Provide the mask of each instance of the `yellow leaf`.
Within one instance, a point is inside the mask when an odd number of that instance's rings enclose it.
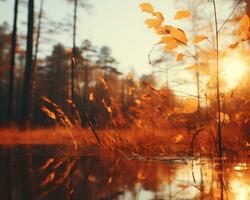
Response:
[[[250,25],[250,21],[248,15],[245,14],[241,19],[240,22],[240,27],[241,31],[244,35],[248,34],[249,29]]]
[[[147,28],[152,28],[157,29],[161,24],[161,22],[157,19],[149,19],[145,20],[145,24],[149,27]]]
[[[164,20],[164,18],[161,12],[156,12],[152,14],[160,21],[163,22]]]
[[[156,31],[156,34],[162,35],[169,34],[170,33],[169,26],[163,26],[159,27]]]
[[[187,18],[191,16],[191,15],[190,11],[186,10],[181,10],[177,12],[175,16],[176,21],[177,20]]]
[[[153,6],[149,3],[141,3],[139,6],[142,12],[153,13]]]
[[[173,26],[169,26],[168,28],[169,30],[171,35],[178,41],[185,45],[187,44],[187,39],[186,35],[184,31],[178,28],[174,28]]]
[[[186,113],[193,113],[197,110],[198,104],[197,99],[193,98],[187,98],[184,100],[183,107],[183,112]]]
[[[207,39],[207,37],[202,35],[198,35],[193,39],[193,43],[198,43],[206,39]]]
[[[145,20],[146,25],[147,23],[148,28],[151,28],[158,29],[161,25],[164,20],[164,19],[163,15],[159,12],[154,13],[152,14],[157,18],[153,18]]]
[[[184,57],[184,55],[185,54],[181,53],[177,55],[176,61],[183,61]]]
[[[159,43],[168,43],[174,41],[172,40],[176,40],[171,36],[167,35],[167,36],[162,37]]]
[[[177,40],[173,38],[174,39],[169,42],[165,44],[167,45],[164,47],[165,51],[170,51],[177,48],[178,46],[178,41]]]

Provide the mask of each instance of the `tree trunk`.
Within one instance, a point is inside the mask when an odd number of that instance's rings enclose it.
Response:
[[[33,121],[34,111],[35,92],[36,90],[37,72],[38,71],[37,58],[39,47],[40,32],[41,28],[41,23],[43,11],[43,6],[44,0],[41,0],[40,7],[39,15],[38,20],[37,34],[36,37],[35,52],[34,59],[33,64],[34,62],[32,78],[31,89],[31,104],[30,102],[31,108],[29,118],[30,123],[31,122]]]
[[[217,153],[219,158],[222,158],[223,154],[222,143],[222,137],[221,120],[221,111],[220,94],[220,77],[219,60],[219,37],[217,17],[216,4],[215,0],[213,0],[214,14],[215,25],[216,31],[216,91],[217,115],[218,115],[217,120]]]
[[[74,0],[74,11],[73,28],[73,38],[72,51],[72,55],[71,72],[71,99],[74,104],[74,86],[75,70],[75,66],[76,62],[75,64],[76,48],[76,31],[77,15],[77,2],[78,4],[77,0]],[[73,111],[72,109],[72,113],[73,115]]]
[[[15,61],[16,49],[17,31],[17,26],[18,8],[19,0],[15,0],[14,11],[13,29],[12,34],[11,48],[10,57],[10,61],[9,80],[9,87],[8,92],[7,111],[7,120],[9,124],[12,120],[13,101],[14,80],[15,72]]]
[[[32,73],[33,53],[33,35],[34,15],[34,0],[29,0],[28,3],[28,22],[27,39],[26,56],[26,60],[24,76],[23,93],[22,100],[21,124],[23,127],[27,127],[28,125],[29,119],[31,90]]]

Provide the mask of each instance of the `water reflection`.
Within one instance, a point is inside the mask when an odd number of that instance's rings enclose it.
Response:
[[[239,162],[234,162],[224,161],[223,170],[218,170],[213,162],[201,159],[194,161],[190,161],[186,164],[179,164],[159,162],[128,161],[116,159],[102,159],[86,157],[77,157],[59,156],[49,157],[29,155],[23,156],[13,154],[6,156],[6,152],[1,156],[0,167],[0,199],[36,199],[40,200],[61,199],[67,199],[71,200],[78,199],[94,199],[103,200],[114,199],[125,200],[140,199],[144,200],[163,199],[197,199],[195,200],[218,199],[245,200],[250,199],[250,176],[249,161]]]

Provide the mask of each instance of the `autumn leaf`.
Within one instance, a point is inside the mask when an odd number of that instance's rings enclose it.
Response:
[[[148,28],[151,28],[158,29],[161,25],[164,20],[164,19],[163,15],[159,12],[155,12],[157,13],[153,13],[153,17],[154,16],[157,18],[152,18],[145,20],[145,24],[147,24]]]
[[[154,14],[153,12],[153,16],[155,16],[159,21],[163,22],[164,20],[164,18],[161,12],[155,12]]]
[[[166,44],[173,41],[174,40],[175,40],[172,36],[168,35],[163,37],[162,37],[159,43],[166,43]]]
[[[41,186],[45,186],[49,183],[53,181],[55,177],[55,173],[53,172],[51,172],[45,179],[41,181]]]
[[[237,47],[239,45],[239,41],[234,43],[230,45],[229,44],[229,48],[233,49]]]
[[[167,52],[177,48],[178,46],[178,41],[177,40],[173,38],[174,39],[167,43],[166,44],[164,48],[165,52],[166,50]]]
[[[149,3],[141,3],[139,6],[142,12],[153,13],[153,9],[154,10],[152,5]]]
[[[248,15],[245,14],[241,19],[240,22],[240,29],[242,33],[244,36],[248,34],[249,29],[250,25],[250,21]]]
[[[184,57],[184,55],[185,54],[181,53],[177,55],[176,61],[183,61]]]
[[[52,119],[56,120],[56,115],[53,113],[55,112],[53,112],[46,107],[42,105],[40,108],[43,112],[47,114],[47,116],[48,116]]]
[[[170,32],[171,35],[178,41],[185,45],[187,44],[187,39],[186,35],[184,31],[178,28],[174,28],[173,26],[168,26],[168,28]]]
[[[193,113],[197,110],[198,104],[197,99],[193,98],[186,98],[183,103],[183,112],[186,113]]]
[[[112,111],[111,106],[107,105],[104,98],[103,100],[102,98],[102,103],[103,103],[106,110],[111,114],[112,114]]]
[[[190,11],[186,10],[181,10],[177,12],[174,19],[178,20],[190,17],[191,15]]]
[[[194,45],[195,44],[200,42],[206,39],[207,39],[207,37],[202,35],[197,35],[193,40]]]
[[[157,19],[147,19],[146,21],[145,19],[145,24],[149,27],[147,28],[152,28],[156,29],[161,25],[161,21],[160,21]]]
[[[156,34],[161,35],[170,34],[169,26],[165,25],[167,26],[163,26],[159,27],[156,31]]]

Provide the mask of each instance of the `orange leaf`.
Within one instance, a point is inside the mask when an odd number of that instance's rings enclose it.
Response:
[[[181,53],[177,55],[176,61],[183,61],[184,57],[184,55],[185,54]]]
[[[229,48],[233,49],[237,47],[239,45],[239,41],[234,43],[230,45],[229,44]]]
[[[111,114],[112,114],[112,111],[111,106],[107,105],[104,98],[103,100],[102,98],[102,103],[103,103],[106,110]]]
[[[55,112],[53,112],[46,107],[42,105],[40,108],[43,112],[47,114],[47,116],[48,116],[52,119],[56,120],[56,115],[53,113]]]
[[[99,79],[103,85],[104,87],[104,89],[108,89],[109,88],[107,83],[103,77],[101,76],[100,75]]]
[[[191,15],[190,11],[186,10],[181,10],[177,12],[175,16],[176,21],[177,20],[187,18],[191,16]]]
[[[178,28],[175,28],[171,26],[169,26],[170,34],[178,41],[185,45],[187,44],[187,39],[186,35],[184,31]]]
[[[170,34],[169,26],[162,26],[164,27],[159,27],[156,31],[157,34],[161,35]]]
[[[207,37],[202,35],[198,35],[193,39],[193,43],[198,43],[206,39],[207,39]]]
[[[149,27],[147,28],[152,28],[157,29],[161,24],[161,22],[157,19],[149,19],[145,20],[145,24]]]
[[[149,3],[141,3],[139,6],[142,12],[153,13],[153,6]]]
[[[154,17],[155,15],[157,19],[162,22],[164,21],[164,18],[161,12],[157,12],[153,13]]]
[[[162,37],[159,43],[166,43],[166,44],[173,41],[174,40],[175,40],[172,36],[168,35],[163,37]]]
[[[164,47],[165,51],[170,51],[177,48],[178,46],[178,41],[177,40],[173,38],[174,39],[169,42],[165,44],[167,45]]]

